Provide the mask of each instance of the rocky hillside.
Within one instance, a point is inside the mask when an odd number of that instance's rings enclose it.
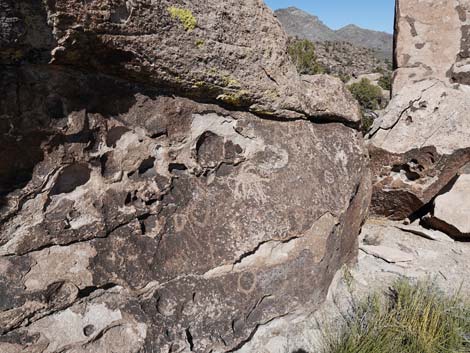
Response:
[[[297,37],[301,39],[307,39],[313,42],[336,41],[341,41],[337,33],[322,22],[318,17],[294,7],[290,7],[285,9],[279,9],[274,12],[277,19],[280,21],[288,35],[293,37]]]
[[[364,29],[352,24],[344,27],[338,30],[332,30],[321,21],[318,17],[294,7],[276,10],[275,15],[282,24],[289,36],[305,39],[315,42],[346,42],[351,44],[356,47],[371,49],[380,60],[387,60],[391,61],[393,48],[393,36],[388,33]]]
[[[348,42],[358,47],[362,47],[372,49],[376,54],[380,58],[389,60],[392,56],[393,50],[393,36],[389,33],[370,30],[362,28],[352,24],[350,24],[336,31],[336,33],[341,40]]]
[[[325,42],[319,42],[315,43],[315,52],[317,60],[326,70],[326,72],[340,77],[347,81],[350,78],[365,74],[376,73],[390,74],[393,66],[389,60],[383,60],[377,57],[377,52],[372,49],[359,47],[347,42],[333,42],[327,41]]]

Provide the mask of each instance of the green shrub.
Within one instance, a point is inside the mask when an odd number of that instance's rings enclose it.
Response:
[[[330,335],[326,338],[325,353],[459,353],[470,352],[470,304],[458,296],[447,296],[434,286],[428,283],[411,284],[403,280],[394,284],[387,296],[374,295],[354,309],[345,326],[338,334]]]
[[[378,82],[379,86],[386,90],[390,91],[391,89],[391,74],[389,73],[385,73],[387,74],[383,74],[381,78],[380,78]]]
[[[384,73],[384,69],[382,67],[378,66],[372,71],[375,73],[385,74]]]
[[[376,110],[380,108],[383,100],[382,93],[381,89],[377,86],[373,85],[367,78],[363,78],[360,82],[349,85],[348,88],[353,95],[359,103],[363,109],[367,109]]]
[[[324,73],[324,68],[317,62],[317,58],[315,52],[315,46],[311,41],[307,40],[296,40],[291,40],[288,46],[288,52],[294,63],[299,73],[302,74],[311,75]]]
[[[341,72],[336,76],[344,83],[346,83],[350,81],[351,77],[350,75],[346,73]]]

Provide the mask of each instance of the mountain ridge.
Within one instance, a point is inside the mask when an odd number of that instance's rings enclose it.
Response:
[[[376,50],[379,56],[383,58],[391,58],[393,50],[393,35],[386,32],[367,29],[361,27],[355,24],[349,24],[339,29],[334,30],[329,27],[317,16],[309,13],[296,7],[291,6],[283,9],[274,10],[275,15],[282,25],[289,36],[310,40],[314,42],[323,42],[327,41],[334,42],[347,42],[357,46]]]

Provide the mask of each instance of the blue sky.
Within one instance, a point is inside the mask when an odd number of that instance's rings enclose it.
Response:
[[[290,6],[294,6],[313,14],[317,15],[325,24],[334,29],[340,28],[348,24],[355,24],[361,27],[365,28],[393,33],[394,9],[395,0],[264,0],[273,10]]]

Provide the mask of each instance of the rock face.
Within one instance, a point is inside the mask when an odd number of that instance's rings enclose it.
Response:
[[[457,293],[464,298],[470,296],[470,284],[467,280],[470,270],[470,244],[459,242],[443,242],[430,240],[416,234],[429,231],[416,225],[414,231],[403,231],[401,222],[396,222],[370,219],[364,224],[359,240],[360,250],[357,263],[353,266],[346,266],[337,273],[329,291],[326,301],[317,312],[301,320],[293,321],[288,318],[283,318],[260,328],[257,335],[237,353],[247,353],[323,352],[325,345],[325,328],[335,328],[338,333],[338,328],[348,324],[347,320],[358,304],[370,299],[371,293],[382,293],[390,294],[389,288],[398,280],[408,279],[413,283],[417,281],[428,282],[431,277],[434,284],[446,294],[453,296]],[[389,258],[399,253],[401,258]],[[284,331],[285,326],[290,329]],[[404,259],[408,261],[395,261]]]
[[[426,222],[434,228],[439,229],[452,236],[458,238],[470,238],[470,220],[469,216],[470,212],[470,175],[465,174],[460,176],[459,176],[449,191],[437,197],[434,202],[435,206],[431,216],[426,217]]]
[[[368,208],[370,183],[365,152],[359,133],[350,127],[359,117],[342,85],[326,76],[299,78],[282,47],[285,37],[273,15],[260,1],[233,2],[193,1],[183,6],[175,1],[66,1],[7,1],[1,4],[0,146],[4,152],[0,161],[0,351],[8,353],[23,351],[42,353],[113,352],[229,352],[243,347],[259,328],[280,318],[314,311],[323,300],[336,270],[356,256],[356,238]],[[316,117],[329,124],[314,124]]]
[[[309,92],[324,88],[307,84],[301,80],[285,54],[287,37],[270,11],[261,0],[249,0],[242,3],[233,0],[228,3],[200,0],[188,2],[184,7],[170,0],[158,1],[126,1],[125,6],[108,0],[90,2],[74,1],[48,1],[47,11],[58,45],[52,52],[52,62],[56,64],[92,67],[101,71],[115,73],[160,85],[170,93],[176,93],[211,101],[216,101],[249,109],[254,112],[269,115],[281,115],[285,118],[322,116],[326,119],[332,115],[357,123],[360,117],[352,99],[348,100],[348,104],[331,106],[325,111],[320,102],[310,99]],[[242,30],[242,34],[234,29]]]
[[[393,98],[384,116],[377,121],[371,133],[371,144],[370,149],[374,179],[374,191],[372,210],[375,214],[382,215],[395,219],[402,219],[415,216],[453,181],[460,171],[470,160],[470,122],[468,118],[468,112],[470,108],[470,89],[462,74],[456,75],[457,70],[463,70],[469,36],[467,28],[468,2],[455,0],[435,1],[401,0],[397,2],[396,43],[396,63],[398,67],[395,72],[393,86]]]
[[[468,84],[468,60],[470,56],[468,39],[469,35],[470,17],[469,19],[470,4],[465,0],[448,0],[438,1],[426,0],[422,1],[414,0],[398,0],[396,10],[396,47],[395,54],[396,64],[398,68],[394,82],[394,88],[397,92],[406,85],[426,79],[436,79],[447,82],[451,80],[455,82]]]

